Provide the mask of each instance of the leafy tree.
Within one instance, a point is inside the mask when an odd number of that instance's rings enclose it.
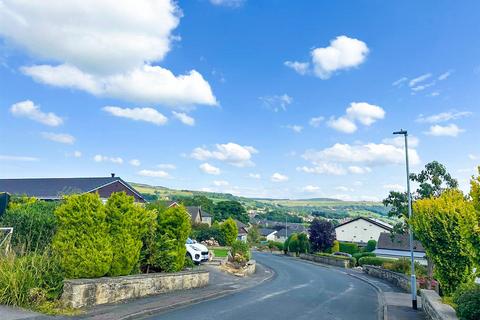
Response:
[[[307,253],[310,251],[310,247],[309,240],[306,234],[304,233],[299,233],[297,237],[298,241],[298,253]]]
[[[373,252],[376,248],[377,242],[374,240],[369,240],[367,243],[367,244],[364,250],[366,252]]]
[[[284,250],[285,250],[288,252],[292,252],[296,253],[299,252],[299,246],[298,235],[297,233],[293,233],[288,237],[286,241]]]
[[[18,202],[8,208],[5,213],[0,219],[0,226],[9,227],[14,227],[14,232],[11,241],[12,247],[18,251],[23,253],[34,252],[42,252],[50,245],[57,228],[57,220],[54,212],[58,205],[58,202],[51,202],[32,200],[27,197],[28,201]]]
[[[220,226],[220,229],[224,236],[226,244],[230,246],[231,246],[238,236],[238,231],[236,223],[232,218],[229,218],[223,222]]]
[[[196,196],[182,198],[180,201],[183,205],[188,206],[197,206],[201,207],[204,211],[211,213],[213,212],[215,206],[213,201],[205,196],[201,195],[194,195]]]
[[[106,220],[105,208],[98,194],[88,193],[80,195],[73,195],[65,197],[65,202],[56,209],[55,214],[58,220],[58,229],[53,239],[52,247],[59,258],[67,278],[92,278],[104,276],[110,269],[112,258],[111,238],[108,232],[109,230]]]
[[[388,196],[382,202],[386,207],[390,207],[388,214],[388,216],[393,217],[404,218],[408,218],[408,198],[406,192],[390,191]]]
[[[437,198],[433,198],[418,200],[414,203],[414,214],[410,222],[418,239],[422,242],[427,254],[433,261],[435,265],[435,277],[440,283],[445,293],[448,295],[452,294],[459,284],[473,281],[472,270],[474,265],[473,256],[473,248],[469,241],[474,230],[477,220],[473,205],[465,199],[463,195],[460,191],[452,189],[444,192]]]
[[[105,206],[106,214],[106,221],[109,227],[109,231],[112,241],[112,249],[113,255],[111,268],[108,274],[112,276],[129,275],[134,269],[138,263],[142,246],[142,240],[145,236],[148,230],[148,226],[153,223],[156,216],[154,213],[136,204],[133,197],[128,195],[124,192],[120,192],[111,194]]]
[[[476,212],[477,218],[477,222],[475,226],[475,232],[473,233],[470,241],[475,251],[477,263],[480,267],[480,166],[477,168],[479,176],[472,176],[470,183],[471,188],[470,191],[470,196],[472,200],[472,203]]]
[[[409,176],[411,180],[419,183],[419,187],[416,191],[418,198],[423,199],[433,197],[439,197],[445,190],[450,189],[454,189],[458,188],[458,181],[452,177],[447,171],[444,165],[436,161],[433,161],[425,165],[425,169],[418,174],[413,173]]]
[[[261,237],[259,229],[257,225],[254,225],[249,231],[247,237],[248,242],[252,245],[260,242]]]
[[[335,230],[333,224],[329,221],[322,219],[322,220],[315,218],[310,225],[309,231],[311,248],[315,252],[319,252],[324,251],[332,247],[333,243],[336,238]]]
[[[221,201],[216,204],[213,211],[213,219],[216,221],[222,221],[226,219],[231,218],[235,219],[244,223],[249,223],[249,218],[247,214],[245,209],[240,202],[236,201]]]

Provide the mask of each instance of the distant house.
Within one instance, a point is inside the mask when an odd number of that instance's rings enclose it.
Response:
[[[59,200],[66,195],[90,193],[98,193],[101,199],[104,201],[109,198],[112,193],[124,191],[126,194],[134,197],[136,202],[142,203],[146,202],[142,195],[126,182],[119,177],[115,177],[115,173],[108,177],[96,177],[74,178],[37,178],[15,179],[0,179],[0,192],[5,192],[11,195],[25,196],[34,197],[43,200]]]
[[[237,236],[237,240],[245,241],[246,243],[247,239],[248,231],[248,226],[245,224],[235,219],[235,222],[237,226],[238,235]]]
[[[194,223],[202,223],[202,212],[201,207],[195,206],[187,206],[186,208],[191,218],[191,222]]]
[[[377,246],[374,252],[377,256],[381,257],[390,258],[410,258],[409,238],[408,234],[393,234],[385,232],[380,234],[377,244]],[[427,264],[425,252],[423,246],[420,241],[414,240],[413,244],[414,256],[415,260],[416,260],[423,264]]]
[[[364,217],[358,217],[343,223],[335,227],[336,237],[338,241],[343,242],[353,242],[362,245],[366,244],[369,240],[378,240],[382,232],[392,232],[392,226],[383,222],[376,220]]]
[[[212,222],[212,217],[208,212],[204,211],[202,211],[202,223],[206,224],[210,226],[211,226]]]
[[[259,230],[261,236],[266,238],[266,240],[271,241],[276,241],[276,238],[277,230],[273,229],[266,228],[262,228]]]

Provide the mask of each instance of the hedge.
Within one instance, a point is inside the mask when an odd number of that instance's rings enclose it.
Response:
[[[380,266],[381,268],[385,262],[392,262],[396,260],[392,259],[378,257],[364,256],[366,257],[362,257],[358,260],[358,264],[361,266],[366,265]]]
[[[340,242],[339,245],[339,251],[342,252],[352,254],[352,255],[356,253],[360,252],[358,245],[355,243]]]
[[[356,253],[351,256],[355,257],[358,260],[363,257],[376,257],[376,254],[372,252],[358,252],[360,253]]]
[[[458,307],[456,309],[458,317],[462,320],[475,320],[480,319],[480,285],[474,284],[470,284],[467,288],[463,288],[459,289],[456,293],[454,297],[454,301]]]

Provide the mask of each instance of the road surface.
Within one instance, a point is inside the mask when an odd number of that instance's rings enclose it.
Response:
[[[362,281],[347,275],[336,269],[329,269],[290,258],[268,254],[257,253],[253,256],[258,262],[274,270],[276,274],[273,279],[257,286],[219,299],[207,301],[161,314],[150,316],[145,319],[178,320],[194,319],[199,320],[236,320],[259,319],[263,320],[304,319],[328,319],[377,320],[379,306],[377,293],[374,288]]]

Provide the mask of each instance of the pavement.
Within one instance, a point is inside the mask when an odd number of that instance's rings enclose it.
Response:
[[[350,319],[363,320],[374,319],[378,320],[417,319],[424,319],[422,312],[414,312],[410,307],[410,295],[384,281],[369,276],[358,270],[349,270],[326,266],[294,258],[266,253],[254,253],[254,257],[257,261],[257,272],[253,277],[239,278],[219,271],[213,266],[201,266],[211,271],[209,287],[175,292],[125,302],[120,304],[99,306],[82,315],[73,317],[49,317],[31,313],[15,314],[17,309],[10,309],[14,313],[5,313],[0,305],[0,320],[90,319],[95,320],[159,319],[163,320],[188,319],[207,319],[238,320],[262,318],[279,320],[286,319],[322,319],[329,320]]]

